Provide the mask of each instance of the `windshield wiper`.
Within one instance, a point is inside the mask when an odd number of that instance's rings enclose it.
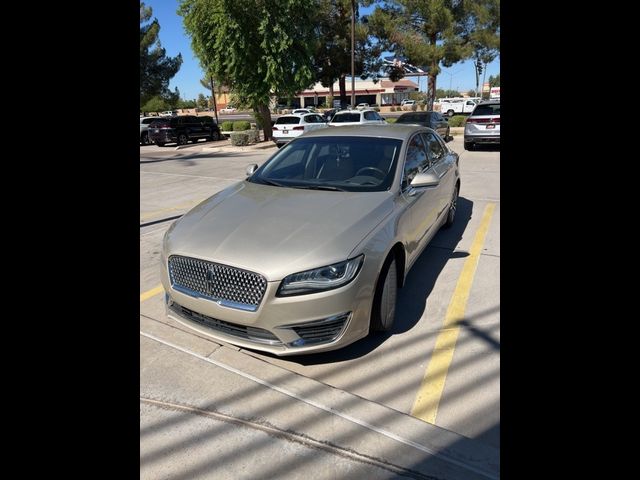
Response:
[[[280,183],[261,177],[259,177],[259,180],[265,184],[274,186],[283,187],[284,185]]]
[[[320,190],[337,191],[341,191],[345,192],[348,191],[342,188],[330,185],[296,185],[291,187],[296,188],[305,189]]]

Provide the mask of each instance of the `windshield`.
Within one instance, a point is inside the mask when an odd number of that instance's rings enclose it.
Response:
[[[333,123],[356,122],[360,122],[360,113],[347,113],[343,114],[337,114],[333,117],[332,122]]]
[[[348,136],[301,137],[285,146],[255,172],[247,181],[284,187],[349,191],[384,191],[389,189],[393,182],[397,162],[402,141],[397,139]]]
[[[277,125],[290,124],[299,124],[300,120],[300,117],[281,117],[276,120],[275,124]]]
[[[473,116],[486,115],[500,115],[500,104],[481,104],[476,107],[472,114]]]
[[[419,122],[424,123],[428,123],[429,119],[428,114],[403,114],[397,119],[396,123],[415,123]]]

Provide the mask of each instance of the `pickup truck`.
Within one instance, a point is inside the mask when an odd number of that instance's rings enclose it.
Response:
[[[443,99],[433,105],[434,107],[439,106],[441,114],[451,117],[457,113],[466,113],[470,114],[475,107],[477,102],[475,100],[467,99]],[[436,110],[438,108],[433,108]]]

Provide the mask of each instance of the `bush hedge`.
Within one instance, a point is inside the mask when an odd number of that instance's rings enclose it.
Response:
[[[233,125],[233,131],[240,131],[249,130],[251,126],[249,121],[235,121]]]
[[[253,144],[251,143],[255,143],[259,141],[259,131],[255,129],[252,129],[242,132],[247,134],[248,136],[248,143]]]
[[[396,118],[388,117],[390,118],[386,118],[386,122],[389,123],[395,123],[397,120],[397,118]]]
[[[220,128],[221,128],[221,131],[226,131],[224,132],[233,131],[233,121],[223,121]]]
[[[248,145],[249,141],[249,135],[245,132],[232,132],[230,135],[231,143],[232,145],[237,146],[244,146]]]
[[[452,127],[459,127],[464,126],[464,123],[466,119],[466,116],[462,115],[456,115],[456,116],[449,118],[448,122],[451,128]]]

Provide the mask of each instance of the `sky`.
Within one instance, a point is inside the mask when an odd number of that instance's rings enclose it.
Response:
[[[195,99],[200,92],[206,96],[210,95],[210,91],[201,86],[199,81],[203,76],[203,72],[191,49],[190,40],[184,30],[181,17],[176,13],[178,8],[178,0],[145,0],[145,4],[153,8],[153,17],[157,18],[160,24],[159,36],[162,45],[166,50],[167,55],[173,57],[181,52],[183,59],[182,66],[176,75],[170,82],[170,89],[178,88],[183,99]],[[466,61],[455,64],[449,68],[443,67],[437,78],[437,88],[446,89],[452,89],[463,92],[475,89],[475,81],[474,66],[472,61]],[[485,82],[492,75],[500,74],[500,58],[487,65]],[[427,77],[407,77],[419,85],[419,91],[426,92],[427,87]],[[360,10],[363,15],[369,12],[372,8]],[[482,83],[482,76],[478,82]]]

